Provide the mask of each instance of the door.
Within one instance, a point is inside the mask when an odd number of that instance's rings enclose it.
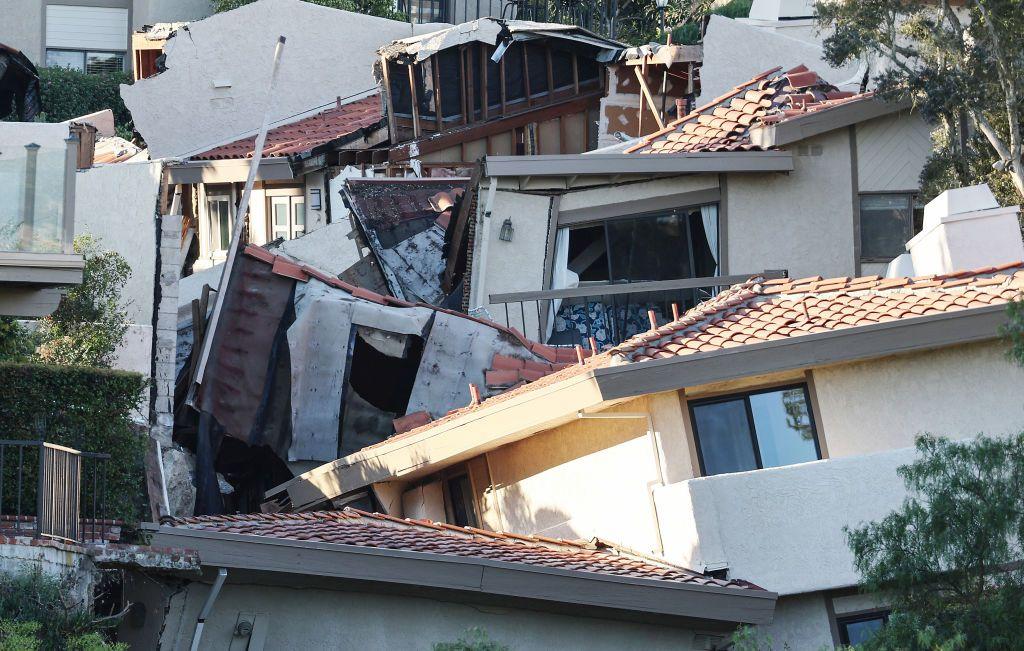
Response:
[[[282,238],[286,240],[301,237],[306,231],[305,200],[303,196],[274,196],[270,198],[271,235],[272,239]]]

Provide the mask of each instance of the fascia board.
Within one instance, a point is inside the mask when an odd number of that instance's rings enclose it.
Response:
[[[243,182],[247,180],[252,159],[224,159],[216,160],[189,161],[168,165],[170,183],[177,184]],[[256,180],[293,180],[294,175],[290,161],[283,156],[273,158],[264,158],[260,161]]]
[[[765,148],[785,146],[811,137],[911,108],[910,102],[896,102],[888,103],[874,98],[870,98],[816,111],[788,119],[776,124],[754,127],[749,132],[751,142]]]
[[[524,177],[635,174],[653,174],[755,172],[789,172],[794,170],[792,154],[786,151],[760,151],[756,152],[715,152],[684,154],[588,154],[513,156],[488,156],[485,160],[486,175],[490,177]]]
[[[822,333],[811,334],[708,352],[597,369],[593,372],[604,400],[613,400],[669,390],[674,390],[780,371],[818,367],[829,364],[855,361],[935,348],[995,339],[1007,318],[1005,305],[993,305],[941,314],[924,316]]]
[[[759,624],[771,622],[777,595],[769,591],[676,583],[512,563],[480,558],[238,534],[197,530],[148,524],[143,527],[154,533],[153,544],[165,547],[183,547],[198,553],[203,565],[208,566],[320,576],[439,588],[541,600],[617,610],[635,611],[727,622]]]

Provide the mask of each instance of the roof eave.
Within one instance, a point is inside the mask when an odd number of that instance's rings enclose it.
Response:
[[[641,174],[657,175],[662,174],[752,172],[791,172],[794,168],[792,153],[785,151],[733,151],[729,152],[706,152],[682,154],[584,154],[517,156],[487,156],[485,162],[487,177],[524,177]]]
[[[252,158],[242,159],[193,160],[174,163],[167,166],[170,183],[177,184],[243,182],[247,180]],[[294,176],[292,165],[287,157],[272,157],[260,159],[256,180],[293,180]]]
[[[600,607],[604,616],[616,618],[616,613],[642,613],[729,624],[763,624],[771,622],[777,595],[765,590],[698,585],[544,567],[471,557],[239,534],[149,524],[142,527],[154,533],[153,545],[186,548],[198,552],[203,565],[208,566],[371,582],[396,586],[429,588],[566,604],[590,611]]]
[[[845,103],[793,117],[775,124],[755,126],[748,131],[752,143],[763,148],[782,147],[818,135],[911,108],[910,101],[888,102],[873,97]]]

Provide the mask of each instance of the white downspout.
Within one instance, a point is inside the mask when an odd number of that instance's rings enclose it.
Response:
[[[193,651],[198,651],[206,620],[210,613],[227,577],[228,572],[226,568],[219,568],[217,576],[197,619],[197,622],[190,649]]]
[[[612,412],[586,413],[581,410],[576,413],[579,419],[611,420],[624,419],[645,419],[647,423],[647,433],[655,459],[658,486],[666,486],[665,477],[667,473],[664,463],[658,434],[655,429],[650,414],[646,412]],[[653,490],[649,490],[648,494],[654,522],[659,554],[664,555],[665,551],[661,532],[660,521],[654,496]]]

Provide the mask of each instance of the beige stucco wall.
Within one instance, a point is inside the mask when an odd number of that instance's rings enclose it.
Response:
[[[760,271],[766,269],[788,269],[791,277],[821,276],[828,277],[855,275],[853,228],[854,224],[851,151],[847,130],[838,130],[799,142],[800,146],[821,147],[821,155],[799,155],[795,144],[792,149],[795,170],[788,174],[729,174],[727,180],[727,272],[736,274]]]
[[[967,345],[918,354],[815,370],[813,374],[819,409],[819,422],[832,458],[909,447],[918,433],[926,432],[956,438],[974,436],[980,433],[998,435],[1016,432],[1024,428],[1024,403],[1020,398],[1020,389],[1024,384],[1024,372],[1005,358],[1006,346],[1000,342]]]
[[[490,638],[520,651],[558,649],[581,649],[617,651],[624,649],[662,649],[676,651],[693,649],[693,632],[686,629],[541,612],[490,605],[452,603],[435,599],[301,587],[300,578],[290,587],[272,587],[255,584],[226,584],[207,620],[200,648],[221,651],[245,642],[231,636],[240,613],[256,613],[268,623],[265,649],[343,650],[387,649],[430,650],[435,643],[457,640],[470,626],[483,628]],[[172,650],[189,648],[197,616],[210,588],[195,582],[171,598],[160,648]]]
[[[874,191],[900,191],[917,190],[920,185],[920,174],[932,149],[930,128],[918,114],[907,111],[878,118],[856,125],[857,166],[859,190],[863,192]]]
[[[211,0],[134,0],[134,5],[132,13],[132,29],[139,29],[143,26],[161,22],[179,22],[192,21],[204,18],[213,13],[213,4]]]

